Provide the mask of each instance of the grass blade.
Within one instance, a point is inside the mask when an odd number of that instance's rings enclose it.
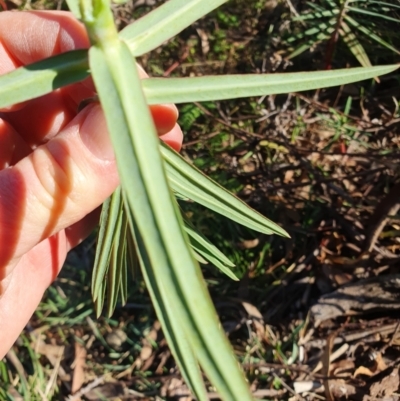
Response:
[[[132,53],[135,57],[140,56],[154,49],[186,28],[203,16],[227,1],[228,0],[169,0],[137,21],[125,28],[120,33],[120,37],[125,40]]]
[[[399,65],[388,65],[365,68],[361,67],[326,71],[291,73],[234,75],[182,78],[151,78],[143,80],[143,86],[149,104],[179,103],[209,101],[252,96],[257,96],[273,94],[281,94],[335,86],[368,79],[389,73],[397,69]]]

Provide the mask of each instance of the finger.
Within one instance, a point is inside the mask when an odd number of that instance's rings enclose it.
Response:
[[[4,118],[10,123],[21,136],[29,146],[33,147],[46,142],[52,138],[66,126],[76,114],[80,101],[86,98],[90,98],[94,94],[91,89],[81,84],[76,84],[54,91],[49,94],[25,103],[23,108],[13,112],[3,113]],[[158,134],[162,135],[172,130],[178,118],[178,111],[175,105],[171,104],[164,105],[151,105],[150,109]]]
[[[163,141],[176,151],[179,152],[182,146],[183,138],[183,134],[181,129],[179,125],[175,123],[175,125],[169,132],[165,134],[160,136],[160,139]]]
[[[178,111],[177,107],[173,104],[166,104],[162,105],[151,105],[150,110],[159,135],[163,135],[167,133],[173,129],[175,125],[178,118]]]
[[[65,101],[66,97],[63,89],[59,89],[49,94],[24,103],[24,107],[16,111],[3,114],[4,118],[10,123],[21,136],[29,146],[33,147],[41,144],[49,140],[62,130],[72,119],[76,115],[76,111]]]
[[[7,247],[0,247],[0,280],[8,275],[19,258],[44,239],[77,222],[101,204],[115,189],[119,182],[112,148],[109,139],[103,114],[99,106],[94,105],[89,107],[73,120],[62,133],[46,144],[40,147],[13,167],[0,171],[0,243],[7,243]]]
[[[8,64],[9,71],[17,67],[35,62],[54,55],[75,49],[88,48],[89,42],[84,25],[74,18],[72,14],[68,12],[60,11],[46,12],[48,11],[31,11],[29,12],[4,12],[0,13],[0,41],[6,50],[9,57]],[[6,62],[3,57],[0,61],[2,64]],[[7,58],[7,54],[2,56]]]
[[[89,42],[84,26],[73,17],[71,13],[65,12],[39,12],[7,12],[0,13],[0,74],[10,71],[22,65],[29,64],[47,57],[74,49],[85,48],[89,46]],[[15,111],[11,113],[5,113],[4,117],[24,138],[31,146],[39,144],[53,136],[69,122],[76,113],[76,109],[71,102],[68,102],[69,93],[85,95],[93,92],[80,83],[59,90],[37,99],[10,107],[3,111]]]
[[[162,105],[151,105],[149,106],[159,137],[166,134],[173,130],[176,124],[179,114],[177,107],[173,104],[166,104]],[[138,69],[140,78],[144,79],[149,77],[147,73],[141,65],[137,64]],[[171,135],[165,138],[168,140],[173,137]]]
[[[73,17],[72,13],[61,11],[34,11],[32,12],[4,12],[0,13],[0,74],[3,74],[21,66],[29,64],[60,53],[75,49],[86,48],[89,46],[89,42],[86,31],[83,25]],[[27,102],[4,108],[3,111],[14,111],[19,110],[26,106]]]
[[[91,233],[98,221],[101,209],[99,208],[85,216],[82,220],[63,231],[35,246],[29,253],[22,257],[11,274],[0,284],[0,322],[7,322],[7,330],[0,330],[0,360],[4,357],[29,320],[39,304],[47,288],[54,280],[63,266],[67,252],[80,243]]]
[[[20,13],[6,12],[0,13],[0,73],[4,73],[20,66],[34,62],[44,58],[70,50],[89,47],[89,43],[84,26],[80,23],[69,12],[43,12],[39,11]],[[11,123],[30,146],[38,145],[48,140],[58,133],[72,118],[76,114],[77,106],[83,99],[93,96],[94,88],[91,78],[84,81],[58,90],[34,100],[15,105],[5,111],[14,111],[6,114],[4,118]],[[174,105],[150,106],[159,136],[168,132],[174,127],[178,113]],[[138,64],[139,74],[142,79],[148,77],[147,73]]]
[[[94,228],[98,225],[100,217],[101,211],[101,207],[98,207],[93,211],[86,216],[81,220],[69,227],[65,229],[68,251],[75,247],[81,243],[93,232]]]
[[[67,250],[67,241],[63,231],[52,238],[44,241],[36,246],[29,254],[24,256],[16,266],[9,278],[8,288],[0,298],[0,319],[1,325],[4,329],[0,329],[0,360],[3,358],[19,335],[37,307],[45,291],[55,278],[64,263]]]
[[[29,147],[9,124],[0,118],[0,170],[13,165],[23,158],[29,154],[31,150]]]

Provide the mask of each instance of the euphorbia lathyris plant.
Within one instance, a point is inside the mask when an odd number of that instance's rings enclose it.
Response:
[[[283,229],[248,207],[237,198],[208,178],[175,152],[158,141],[147,104],[204,101],[248,96],[285,93],[337,85],[374,77],[394,70],[398,66],[388,66],[310,73],[160,79],[154,78],[140,80],[137,71],[135,57],[152,50],[208,12],[225,2],[225,0],[171,0],[117,34],[108,0],[68,0],[69,8],[86,26],[91,43],[90,49],[71,52],[36,63],[0,77],[0,108],[46,94],[57,88],[79,81],[91,74],[103,108],[116,156],[121,182],[121,186],[103,206],[99,232],[92,286],[93,297],[99,314],[107,297],[108,313],[112,313],[119,294],[126,301],[127,273],[128,267],[138,262],[171,349],[188,385],[199,400],[208,400],[202,377],[202,370],[225,400],[246,401],[253,398],[232,351],[222,331],[196,259],[207,259],[232,277],[231,262],[192,228],[181,216],[176,198],[193,200],[240,223],[265,234],[287,235]]]

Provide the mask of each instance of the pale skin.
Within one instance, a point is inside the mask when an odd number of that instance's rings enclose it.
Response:
[[[103,114],[99,105],[91,104],[78,113],[78,107],[82,100],[94,96],[93,83],[89,79],[84,82],[72,85],[35,100],[29,101],[0,111],[0,360],[7,353],[34,312],[44,293],[62,268],[67,252],[87,237],[97,223],[99,214],[99,206],[109,197],[119,184],[118,174]],[[88,47],[89,43],[83,26],[67,12],[1,12],[0,17],[0,75],[16,68],[65,51]],[[151,111],[159,136],[174,149],[179,150],[182,142],[182,132],[176,123],[178,115],[175,105],[151,106]],[[139,68],[142,78],[146,77],[145,72]]]

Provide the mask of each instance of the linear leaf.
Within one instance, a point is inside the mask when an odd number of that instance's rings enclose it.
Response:
[[[100,226],[98,234],[95,258],[92,279],[92,295],[94,302],[101,292],[100,289],[103,285],[108,270],[111,252],[114,239],[114,235],[120,213],[122,199],[121,194],[121,190],[119,187],[108,200],[103,205],[100,220]]]
[[[203,235],[198,231],[190,221],[190,220],[183,216],[185,224],[184,228],[189,237],[190,242],[192,249],[195,253],[197,260],[201,263],[207,263],[207,261],[211,263],[218,268],[225,274],[235,281],[239,280],[235,274],[231,270],[235,265],[213,244]],[[202,260],[204,255],[205,261]]]
[[[201,264],[206,264],[204,265],[208,264],[208,261],[205,259],[198,253],[196,251],[193,247],[192,245],[192,251],[195,259]]]
[[[125,258],[124,252],[126,235],[126,226],[123,227],[123,222],[124,220],[123,215],[124,211],[122,202],[121,202],[118,216],[113,235],[114,237],[110,258],[110,262],[107,274],[107,314],[110,318],[115,309],[120,291],[121,287],[121,281],[126,274],[124,274],[123,270],[127,271],[127,267],[124,263]]]
[[[78,20],[80,20],[82,16],[81,17],[81,12],[79,2],[79,0],[66,0],[66,2],[70,11],[71,11]]]
[[[199,170],[187,161],[180,155],[169,147],[161,142],[161,148],[162,154],[166,163],[166,170],[171,187],[180,194],[237,222],[255,230],[267,234],[275,233],[284,236],[289,237],[285,230],[248,206],[247,204],[214,181]]]
[[[90,63],[93,76],[105,114],[113,145],[117,158],[117,163],[125,197],[129,211],[134,217],[143,245],[139,247],[143,259],[144,251],[149,262],[145,264],[144,274],[151,274],[157,282],[162,302],[168,303],[173,314],[172,318],[178,322],[194,354],[207,375],[225,400],[250,401],[252,397],[228,342],[223,334],[198,265],[195,261],[188,245],[188,240],[182,229],[182,222],[164,173],[155,128],[144,97],[141,91],[141,84],[133,58],[124,42],[105,46],[101,49],[95,46],[90,49]]]
[[[371,4],[376,4],[380,7],[385,7],[396,8],[400,9],[400,5],[397,5],[386,2],[381,1],[369,0],[368,0],[368,4],[373,5]],[[359,1],[357,0],[353,0],[355,1],[351,1],[348,3],[354,3]]]
[[[315,41],[311,40],[304,44],[303,44],[295,48],[287,57],[289,60],[296,57],[309,49],[315,44],[316,44]]]
[[[307,41],[307,43],[301,45],[293,50],[287,57],[289,59],[295,58],[296,57],[301,54],[305,51],[309,50],[311,47],[316,45],[320,43],[320,40],[311,39]],[[325,35],[322,40],[328,39],[329,37],[330,36]]]
[[[124,210],[123,217],[122,227],[120,241],[123,247],[124,248],[120,248],[120,257],[122,258],[120,270],[119,274],[121,275],[120,282],[119,280],[120,287],[119,291],[121,300],[121,304],[124,305],[127,303],[128,295],[128,275],[129,265],[132,257],[129,250],[129,232],[127,216]],[[134,264],[139,263],[135,259]],[[131,266],[131,271],[135,270]],[[133,273],[132,277],[135,277]],[[132,246],[134,247],[134,243]]]
[[[305,21],[309,20],[312,21],[320,19],[324,17],[326,18],[329,17],[329,18],[336,17],[340,12],[339,8],[336,8],[328,10],[322,9],[324,10],[318,10],[317,12],[313,13],[309,13],[295,17],[294,16],[293,21]]]
[[[209,101],[254,96],[295,92],[335,86],[368,79],[389,73],[397,69],[399,65],[387,65],[365,68],[361,67],[336,70],[292,73],[235,75],[180,78],[151,78],[143,80],[143,87],[149,104],[179,103]]]
[[[123,29],[120,33],[120,37],[125,40],[134,56],[140,56],[156,48],[166,41],[174,36],[203,16],[227,1],[228,0],[169,0],[137,21]]]
[[[235,266],[221,251],[206,238],[193,227],[186,225],[185,230],[188,234],[190,238],[192,245],[198,248],[204,248],[204,250],[208,252],[216,258],[222,263],[227,266],[231,267]],[[186,220],[186,224],[188,224],[187,222]],[[191,241],[194,240],[194,242]]]
[[[93,296],[93,288],[91,285],[92,293],[92,298],[94,302],[95,312],[98,318],[101,314],[103,310],[105,302],[106,292],[106,287],[107,281],[104,279],[105,280],[101,281],[97,288],[97,297],[94,301]]]
[[[207,260],[219,269],[225,274],[233,280],[238,281],[238,277],[231,271],[230,267],[234,267],[234,265],[216,246],[211,243],[202,235],[194,229],[188,226],[185,226],[185,230],[189,236],[192,248]]]
[[[351,52],[363,67],[371,67],[372,65],[367,54],[366,53],[364,48],[358,40],[355,34],[351,30],[349,26],[342,20],[341,29],[339,29],[339,33],[348,47]]]
[[[374,17],[384,19],[390,21],[397,22],[395,23],[400,23],[400,19],[398,18],[394,18],[384,14],[377,12],[375,12],[358,8],[352,7],[347,7],[348,10],[358,13],[371,16]]]
[[[132,236],[131,231],[129,228],[127,231],[127,236],[126,243],[127,247],[126,262],[132,278],[135,279],[138,273],[139,269],[139,258],[136,247],[134,238]],[[127,289],[124,291],[127,292]],[[125,207],[126,209],[126,204]]]
[[[381,38],[370,30],[365,26],[362,25],[348,15],[344,15],[344,20],[345,18],[346,22],[365,34],[366,36],[375,41],[381,45],[389,49],[398,54],[400,54],[400,51]]]
[[[89,75],[88,67],[87,50],[75,50],[55,56],[46,59],[17,69],[6,74],[0,76],[0,108],[6,107],[15,104],[47,94],[58,88],[83,80]]]
[[[176,313],[173,309],[168,299],[163,299],[159,286],[159,284],[154,275],[147,252],[137,228],[133,214],[128,210],[129,219],[131,224],[130,234],[136,249],[139,256],[139,261],[147,287],[153,301],[153,305],[162,326],[164,334],[184,378],[186,382],[200,401],[204,401],[208,400],[205,390],[200,370],[193,351],[190,346],[185,336],[183,327],[181,327],[179,319],[176,319]]]
[[[371,67],[365,70],[358,68],[330,71],[291,73],[262,75],[256,74],[217,76],[190,78],[151,78],[144,80],[143,84],[148,103],[151,104],[177,102],[175,103],[226,99],[240,97],[287,93],[324,87],[335,86],[370,78],[385,74],[395,70],[399,66],[393,65]],[[86,50],[78,50],[50,58],[13,71],[0,77],[0,109],[17,103],[41,96],[63,86],[81,81],[89,75]],[[175,95],[174,89],[180,87]],[[306,50],[307,46],[301,50]]]

